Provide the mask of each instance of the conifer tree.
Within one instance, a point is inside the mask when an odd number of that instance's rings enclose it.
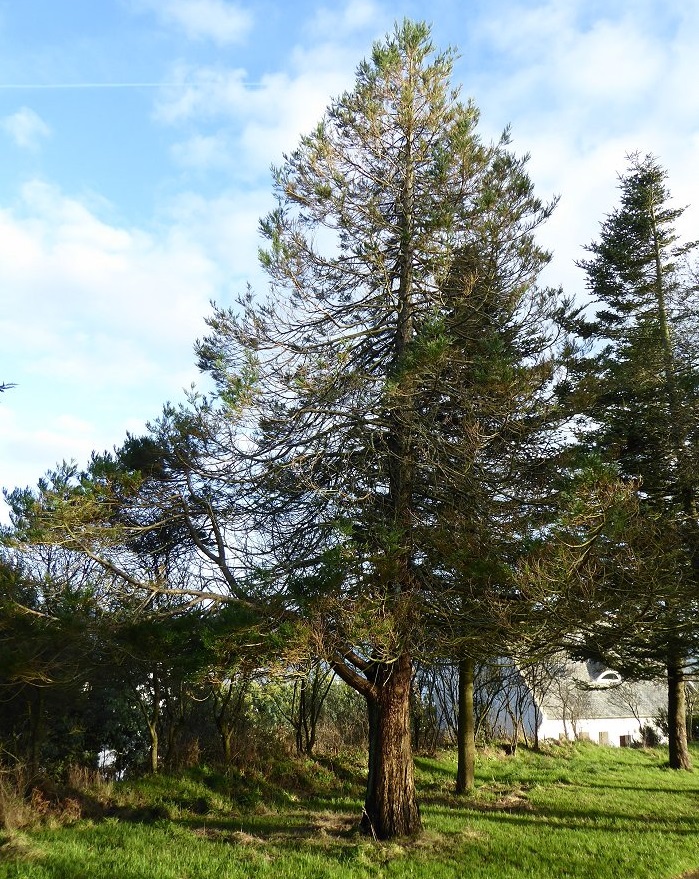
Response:
[[[621,203],[603,222],[599,240],[588,247],[591,257],[581,263],[596,310],[594,320],[580,322],[578,329],[591,345],[590,356],[579,363],[576,389],[578,410],[587,418],[582,434],[584,447],[616,466],[620,478],[638,483],[638,501],[651,530],[659,528],[665,546],[663,568],[672,563],[672,585],[647,569],[647,581],[637,583],[639,605],[653,595],[653,621],[634,632],[603,629],[596,643],[617,666],[639,674],[661,661],[667,669],[671,766],[689,769],[684,712],[684,671],[689,653],[696,648],[697,567],[699,563],[699,522],[697,514],[699,447],[699,338],[697,334],[697,284],[687,261],[698,242],[680,243],[675,225],[684,210],[671,205],[666,172],[653,156],[630,155],[627,172],[620,178]]]
[[[370,734],[369,774],[364,827],[381,838],[414,833],[420,828],[410,751],[409,702],[413,657],[462,649],[475,654],[502,646],[504,621],[512,616],[508,571],[515,545],[532,526],[531,511],[542,505],[542,479],[555,448],[549,396],[558,352],[555,324],[565,303],[556,291],[538,289],[535,280],[550,256],[535,244],[533,233],[553,209],[536,198],[523,160],[509,152],[507,139],[488,147],[476,135],[477,111],[450,88],[452,53],[434,54],[426,25],[405,22],[359,66],[355,89],[335,101],[320,124],[274,174],[278,207],[260,224],[269,246],[261,255],[272,284],[268,301],[243,300],[244,313],[219,309],[210,320],[212,334],[199,348],[201,365],[217,379],[221,399],[238,408],[245,397],[258,426],[243,431],[237,447],[257,474],[256,528],[269,551],[264,575],[313,628],[317,652],[368,701]],[[216,494],[208,482],[207,504]],[[513,602],[523,617],[524,602]]]

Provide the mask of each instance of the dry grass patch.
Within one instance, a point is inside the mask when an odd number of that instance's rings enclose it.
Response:
[[[517,812],[534,812],[535,808],[529,799],[526,789],[521,787],[510,788],[503,791],[500,786],[489,787],[484,785],[478,792],[478,797],[474,801],[466,804],[471,808],[480,811],[490,811],[510,813]],[[492,800],[481,799],[485,796],[493,796]]]
[[[41,849],[23,834],[16,831],[12,831],[0,836],[0,861],[25,862],[34,860],[40,858],[42,853]]]

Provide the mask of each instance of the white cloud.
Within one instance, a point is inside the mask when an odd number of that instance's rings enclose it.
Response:
[[[563,283],[569,293],[584,294],[584,277],[573,261],[585,258],[584,246],[599,236],[599,224],[618,202],[617,173],[625,171],[627,153],[637,150],[656,154],[669,173],[669,183],[680,204],[694,204],[679,224],[681,233],[690,238],[696,237],[691,228],[699,211],[699,179],[694,170],[699,160],[699,93],[686,85],[699,79],[699,54],[696,49],[699,6],[669,0],[664,4],[620,0],[602,5],[581,0],[505,1],[490,5],[484,16],[474,22],[469,44],[476,47],[472,54],[465,50],[456,71],[483,111],[483,132],[494,137],[509,122],[512,126],[514,151],[531,153],[530,172],[541,197],[561,194],[561,201],[552,218],[540,232],[539,239],[554,251],[554,261],[546,272],[547,283]]]
[[[16,145],[24,149],[35,150],[39,148],[41,141],[51,136],[51,129],[34,110],[27,107],[23,107],[14,114],[4,117],[0,122],[1,127],[14,141]]]
[[[204,171],[229,168],[237,161],[230,143],[224,133],[219,133],[214,135],[195,135],[185,141],[173,145],[171,152],[174,160],[179,166]]]
[[[172,85],[164,90],[156,105],[155,111],[156,119],[166,124],[176,124],[195,117],[204,118],[216,117],[223,113],[246,113],[256,100],[256,90],[247,86],[246,81],[247,75],[244,69],[200,67],[178,64],[168,78]]]
[[[166,24],[173,25],[181,30],[192,40],[210,40],[220,45],[239,43],[248,35],[253,23],[252,14],[247,10],[226,0],[141,0],[141,5],[157,13],[158,17]]]
[[[29,419],[15,408],[23,389],[17,388],[13,390],[14,398],[6,396],[0,409],[0,443],[5,461],[12,462],[11,468],[0,463],[0,477],[5,488],[35,486],[42,475],[62,460],[75,460],[84,466],[93,450],[109,449],[114,443],[93,422],[72,416],[62,416],[48,421],[37,413],[36,417]],[[0,522],[7,519],[6,510],[0,504]],[[37,461],[45,462],[43,468],[37,472]]]
[[[372,0],[351,0],[335,7],[322,7],[302,30],[309,38],[306,43],[290,47],[283,57],[272,56],[278,68],[251,76],[245,68],[202,66],[180,63],[167,78],[173,86],[163,90],[156,105],[155,118],[163,124],[193,127],[200,126],[200,130],[174,146],[172,153],[178,165],[201,169],[226,167],[240,177],[257,177],[273,163],[279,163],[283,153],[294,149],[301,135],[313,129],[333,98],[352,86],[357,63],[370,49],[372,41],[382,36],[388,23],[384,11]],[[235,155],[235,163],[225,159]]]
[[[165,218],[162,227],[148,230],[125,226],[101,217],[84,203],[43,182],[33,181],[21,188],[16,206],[0,209],[0,287],[3,291],[3,307],[0,316],[3,380],[18,384],[0,400],[0,485],[11,486],[26,480],[22,468],[34,462],[33,481],[60,457],[83,459],[86,452],[120,443],[128,426],[156,417],[163,402],[182,399],[182,389],[198,378],[191,344],[206,331],[204,316],[210,311],[209,299],[220,298],[226,282],[221,269],[206,248],[205,236],[187,228],[175,215]]]
[[[5,314],[31,316],[31,322],[52,320],[54,325],[108,327],[112,333],[126,332],[144,338],[162,329],[171,342],[190,338],[195,317],[200,317],[220,280],[217,269],[200,247],[189,241],[183,230],[172,227],[159,237],[140,229],[123,227],[103,220],[80,201],[43,182],[33,181],[22,186],[20,209],[0,211],[0,280],[8,305]]]
[[[231,166],[230,157],[235,156],[234,169],[237,177],[256,176],[281,160],[282,154],[293,149],[301,136],[315,127],[333,98],[351,85],[357,54],[325,44],[311,52],[296,50],[292,58],[292,72],[266,73],[256,83],[248,84],[245,70],[180,65],[168,79],[179,84],[164,91],[156,107],[155,115],[160,122],[170,125],[214,124],[218,129],[212,134],[197,134],[173,146],[173,156],[180,165],[203,168]]]
[[[583,27],[574,4],[553,3],[515,9],[509,16],[490,20],[482,24],[482,34],[510,74],[490,81],[498,84],[494,100],[517,113],[525,109],[530,118],[535,118],[541,109],[550,116],[561,111],[565,114],[565,123],[578,129],[592,120],[596,129],[611,122],[617,126],[638,115],[639,110],[668,74],[672,61],[672,55],[665,40],[658,39],[643,18],[630,12],[612,17],[602,17]],[[480,80],[488,92],[488,81],[485,76]]]
[[[223,281],[215,296],[218,301],[229,302],[250,283],[258,290],[262,290],[267,282],[258,262],[258,248],[262,242],[258,230],[260,217],[274,206],[270,185],[260,189],[243,192],[230,192],[209,200],[194,192],[182,193],[169,205],[169,213],[173,222],[178,228],[185,229],[191,242],[196,243],[210,255],[220,269]]]
[[[352,83],[350,73],[328,68],[320,76],[311,70],[301,72],[293,78],[280,74],[265,77],[258,99],[240,137],[240,143],[244,154],[259,165],[261,159],[268,168],[270,163],[280,164],[283,153],[291,151],[297,146],[300,136],[313,130],[322,117],[332,97],[340,93]]]
[[[570,89],[574,94],[586,100],[592,100],[609,98],[618,103],[627,103],[643,95],[662,75],[665,64],[665,49],[652,39],[651,35],[639,30],[632,19],[625,18],[615,22],[601,20],[585,33],[576,35],[561,51],[565,54],[558,59],[558,66],[561,71],[567,70],[567,75],[558,81],[558,86]]]
[[[308,27],[308,31],[311,37],[338,40],[343,35],[347,35],[366,28],[381,28],[382,32],[386,30],[386,26],[391,24],[383,9],[371,0],[350,0],[344,6],[320,7],[316,12]]]

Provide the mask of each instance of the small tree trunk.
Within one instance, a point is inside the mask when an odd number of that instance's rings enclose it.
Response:
[[[512,720],[512,734],[509,751],[509,755],[516,756],[518,744],[519,739],[520,721],[518,714],[513,714],[511,718]]]
[[[227,768],[233,762],[233,740],[236,733],[240,735],[241,731],[244,699],[248,688],[248,682],[246,678],[236,691],[230,682],[212,690],[214,720],[218,731],[222,747],[224,764]]]
[[[474,787],[475,771],[475,731],[473,698],[474,694],[474,660],[470,658],[464,658],[459,661],[457,732],[457,764],[456,793],[460,794],[471,791]]]
[[[158,770],[159,746],[159,741],[157,727],[156,725],[149,723],[148,726],[150,741],[150,772],[153,774],[157,774]]]
[[[157,670],[152,671],[152,690],[153,698],[150,715],[147,719],[147,723],[150,739],[151,746],[150,751],[150,772],[156,775],[158,771],[159,755],[159,743],[158,724],[160,716],[160,681]]]
[[[175,769],[177,765],[178,735],[178,729],[179,725],[176,720],[170,720],[167,725],[165,731],[165,753],[163,759],[163,764],[167,771]]]
[[[672,655],[668,658],[668,719],[669,761],[670,767],[674,769],[692,770],[692,766],[687,743],[686,714],[685,687],[683,665],[679,657]]]
[[[41,687],[34,687],[30,687],[31,696],[28,703],[30,720],[29,729],[29,736],[28,759],[30,774],[32,776],[36,775],[39,769],[41,748],[43,736],[43,722],[44,704],[43,691]]]
[[[222,747],[224,764],[226,767],[230,766],[232,759],[232,748],[233,728],[222,719],[217,719],[217,726]]]
[[[364,832],[370,833],[378,839],[415,835],[421,831],[421,820],[415,790],[410,728],[410,709],[411,662],[409,656],[402,656],[395,663],[380,666],[375,682],[376,696],[367,696],[369,724],[369,769],[366,798],[361,826]]]
[[[315,683],[309,685],[309,678],[302,678],[299,683],[298,714],[296,726],[296,749],[298,754],[311,755],[314,747],[316,734],[316,726],[319,709],[317,704],[318,694]]]

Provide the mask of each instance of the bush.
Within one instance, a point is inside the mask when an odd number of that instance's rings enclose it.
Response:
[[[30,805],[26,802],[23,792],[25,781],[22,771],[0,767],[0,831],[12,831],[31,824],[32,812]]]
[[[661,736],[658,729],[650,725],[644,725],[641,730],[642,742],[642,747],[656,747],[660,744]]]

